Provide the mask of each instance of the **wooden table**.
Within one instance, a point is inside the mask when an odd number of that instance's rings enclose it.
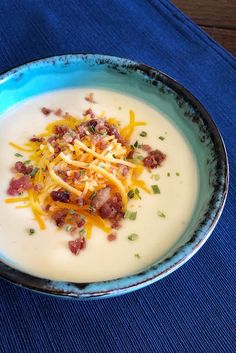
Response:
[[[212,37],[216,41],[233,54],[236,55],[236,0],[171,0],[173,4],[186,14],[188,16]]]

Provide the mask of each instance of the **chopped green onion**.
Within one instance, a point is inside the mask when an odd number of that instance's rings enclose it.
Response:
[[[97,194],[97,192],[95,191],[93,191],[90,197],[90,199],[94,199]]]
[[[31,177],[34,177],[37,173],[39,169],[40,168],[35,167],[31,173],[30,174]]]
[[[33,235],[35,233],[35,229],[31,228],[29,230],[29,235]]]
[[[22,163],[27,164],[31,163],[31,160],[27,160]]]
[[[165,137],[161,136],[159,136],[159,139],[163,141],[165,140]]]
[[[18,157],[23,157],[23,155],[19,153],[15,153],[15,156]]]
[[[140,194],[140,192],[138,188],[135,188],[134,192],[138,199],[141,199]]]
[[[124,218],[127,219],[131,220],[135,220],[137,215],[137,211],[134,212],[130,211],[127,210],[125,213]]]
[[[128,197],[128,198],[132,199],[133,198],[135,194],[133,190],[130,190],[127,195]]]
[[[128,238],[130,241],[134,241],[137,240],[138,236],[138,234],[134,233],[133,233],[129,235]]]
[[[160,179],[160,175],[158,174],[154,174],[150,177],[155,180],[156,180],[156,181]]]
[[[133,143],[133,148],[139,148],[142,146],[137,142],[139,141],[135,141],[134,145]]]
[[[83,175],[85,174],[85,170],[83,169],[82,171],[81,169],[79,173],[81,177]]]
[[[152,189],[154,194],[160,194],[160,190],[158,186],[159,185],[151,185]]]
[[[133,255],[138,259],[142,258],[141,257],[139,253],[137,253]]]
[[[101,134],[102,136],[106,136],[107,134],[106,130],[105,132],[104,130]]]
[[[70,232],[71,228],[70,224],[69,226],[68,224],[65,229],[67,231],[65,232]]]
[[[142,155],[138,155],[138,157],[137,155],[135,159],[139,160],[143,160],[144,157]]]
[[[163,212],[159,211],[158,212],[158,216],[162,218],[166,218],[166,216]]]
[[[142,137],[146,137],[147,136],[147,132],[143,131],[140,133],[141,138]]]
[[[95,127],[92,125],[90,126],[89,127],[90,132],[95,133]]]
[[[94,213],[95,212],[95,208],[91,206],[89,206],[88,209],[90,213]]]
[[[72,215],[76,214],[76,211],[75,210],[71,210],[68,212]]]
[[[84,235],[85,233],[85,229],[83,228],[79,231],[80,235]]]
[[[178,172],[176,172],[176,176],[180,176],[180,173]]]

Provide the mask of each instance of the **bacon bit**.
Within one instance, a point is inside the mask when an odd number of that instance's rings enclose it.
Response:
[[[64,125],[56,125],[54,129],[55,134],[58,135],[60,136],[58,137],[61,137],[66,133],[68,132],[68,127]]]
[[[153,150],[152,149],[149,145],[145,144],[142,144],[141,147],[141,149],[149,153]]]
[[[40,192],[43,188],[43,184],[35,184],[34,186],[34,190],[38,192]]]
[[[54,114],[59,117],[62,116],[62,112],[63,113],[61,108],[60,108],[56,110],[55,109]]]
[[[166,156],[165,154],[158,150],[154,150],[149,153],[148,156],[143,159],[143,163],[145,167],[153,169],[156,168],[161,165],[161,163],[165,160]]]
[[[32,165],[26,166],[28,165],[26,165],[22,162],[21,161],[17,161],[14,166],[14,171],[15,171],[19,173],[23,173],[21,174],[27,175],[31,174],[34,168]]]
[[[127,156],[128,159],[133,159],[135,151],[134,149],[130,151]]]
[[[89,118],[94,119],[96,115],[95,114],[90,107],[89,109],[85,110],[83,114],[83,116],[91,115],[89,116],[91,117]]]
[[[73,135],[71,131],[69,131],[67,132],[63,135],[63,140],[68,143],[72,143],[74,139],[74,133]]]
[[[81,140],[86,136],[86,132],[85,127],[83,124],[79,124],[81,125],[77,126],[76,130],[77,136],[76,134],[75,139],[77,139]]]
[[[24,174],[26,174],[27,167],[23,162],[19,161],[18,160],[15,164],[14,168],[16,172]]]
[[[47,140],[48,143],[52,143],[56,141],[57,138],[56,135],[51,135],[53,136],[50,136]]]
[[[69,241],[68,242],[68,246],[70,250],[74,255],[78,255],[80,252],[82,250],[86,248],[86,241],[84,237],[80,237],[75,240]]]
[[[12,178],[9,184],[9,187],[7,191],[8,194],[14,196],[18,195],[25,191],[30,189],[32,187],[31,178],[28,176],[24,175],[18,179]]]
[[[75,221],[76,219],[76,224],[78,228],[79,228],[83,227],[85,223],[85,219],[80,215],[79,214],[77,215]]]
[[[95,105],[96,101],[94,99],[94,93],[89,93],[86,97],[85,95],[85,100],[89,102],[90,103],[94,103]]]
[[[44,107],[43,108],[42,106],[41,111],[45,116],[47,116],[53,111],[51,109]]]
[[[98,210],[109,200],[110,196],[110,187],[106,187],[106,188],[99,190],[97,194],[93,199],[91,203],[92,207],[93,207]]]
[[[116,228],[117,230],[120,226],[120,222],[124,217],[124,213],[122,210],[123,207],[121,195],[119,193],[115,193],[108,201],[104,203],[102,207],[99,210],[100,216],[103,218],[108,219],[111,223],[112,228]]]
[[[34,137],[33,137],[29,139],[31,140],[29,141],[34,142],[39,142],[40,143],[44,141],[44,138]]]
[[[118,141],[119,142],[123,145],[126,145],[127,144],[125,140],[122,138],[117,129],[115,126],[107,122],[105,122],[104,126],[105,124],[107,134],[111,136],[112,135],[116,136],[115,137]]]
[[[68,210],[66,209],[62,209],[57,211],[52,214],[52,219],[54,220],[56,224],[59,228],[63,227],[63,226],[65,223],[65,218],[68,212]]]
[[[44,208],[45,211],[48,212],[49,212],[50,208],[50,205],[48,203]]]
[[[128,175],[129,171],[129,167],[121,164],[118,165],[118,166],[120,174],[124,176],[125,177]]]
[[[98,142],[98,148],[101,150],[103,150],[107,148],[108,146],[108,142],[103,140],[102,140]]]
[[[117,234],[116,233],[112,233],[108,235],[107,238],[108,241],[113,241],[117,239]]]
[[[53,200],[54,201],[58,201],[66,203],[68,203],[70,199],[70,195],[68,191],[52,191],[50,194],[50,195]]]
[[[81,197],[79,197],[76,201],[77,205],[81,207],[85,204],[84,199]]]

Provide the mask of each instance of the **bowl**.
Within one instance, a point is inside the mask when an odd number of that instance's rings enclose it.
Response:
[[[0,118],[3,113],[14,105],[28,98],[47,92],[64,88],[97,86],[97,87],[120,92],[133,96],[149,104],[154,108],[158,106],[178,127],[190,143],[197,162],[199,177],[199,190],[197,200],[193,214],[182,236],[165,257],[141,272],[134,275],[108,281],[89,283],[73,283],[54,281],[29,275],[11,267],[4,263],[3,255],[0,255],[0,276],[5,279],[24,287],[53,295],[82,299],[91,299],[109,297],[130,292],[148,285],[161,279],[176,270],[192,257],[203,245],[212,232],[218,221],[224,206],[228,189],[228,163],[225,147],[221,135],[209,114],[195,97],[178,82],[156,69],[127,59],[101,55],[67,55],[48,58],[28,63],[8,71],[0,76]]]

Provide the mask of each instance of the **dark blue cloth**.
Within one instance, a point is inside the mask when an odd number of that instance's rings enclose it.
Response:
[[[225,209],[216,230],[198,254],[180,269],[161,281],[144,289],[125,296],[100,301],[82,302],[49,297],[22,289],[4,281],[0,281],[1,300],[0,305],[0,353],[70,353],[75,352],[120,353],[232,353],[236,348],[235,316],[236,302],[235,294],[236,234],[235,220],[236,180],[236,132],[236,63],[232,55],[219,46],[166,0],[144,0],[0,0],[0,72],[33,59],[64,53],[104,53],[133,59],[159,68],[179,81],[191,91],[206,107],[219,127],[226,143],[231,170],[230,190]]]

